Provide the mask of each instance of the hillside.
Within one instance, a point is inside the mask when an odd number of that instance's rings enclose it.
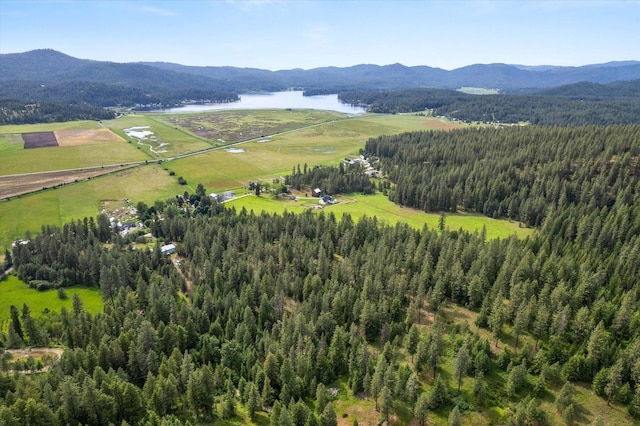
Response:
[[[340,100],[346,103],[364,105],[370,112],[385,113],[406,113],[410,112],[427,113],[468,122],[472,121],[490,123],[512,123],[527,122],[531,124],[568,126],[622,124],[638,123],[640,115],[640,80],[601,84],[584,82],[522,94],[473,95],[451,90],[414,88],[391,91],[347,91],[339,95]]]
[[[0,81],[34,81],[40,83],[70,81],[82,81],[121,85],[140,85],[144,88],[157,87],[178,89],[193,88],[233,92],[253,91],[257,90],[270,91],[294,87],[340,91],[357,88],[383,90],[416,87],[430,87],[455,89],[463,86],[472,87],[498,88],[504,91],[528,88],[546,88],[584,81],[602,84],[620,80],[640,79],[640,62],[634,61],[574,67],[525,68],[506,64],[477,64],[449,71],[427,66],[408,67],[401,64],[379,65],[362,64],[350,67],[324,67],[307,70],[297,69],[274,71],[223,66],[200,67],[158,62],[134,63],[117,63],[77,59],[56,51],[45,49],[21,53],[0,55]]]

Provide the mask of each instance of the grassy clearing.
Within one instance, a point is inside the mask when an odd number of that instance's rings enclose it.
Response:
[[[339,218],[344,213],[348,213],[355,218],[366,216],[371,217],[375,216],[381,221],[392,225],[398,222],[404,222],[416,228],[421,228],[425,225],[436,229],[441,215],[433,213],[426,213],[419,210],[403,207],[390,202],[382,193],[370,195],[354,194],[335,197],[340,203],[321,209],[326,213],[332,212]],[[515,234],[522,239],[534,231],[528,228],[520,228],[517,223],[504,220],[497,220],[480,215],[472,214],[457,213],[446,216],[446,225],[449,229],[456,230],[461,228],[470,232],[481,232],[484,225],[488,239],[504,238]],[[244,207],[248,210],[258,212],[281,213],[285,211],[300,212],[318,205],[318,199],[298,199],[297,201],[278,199],[267,195],[259,197],[252,196],[241,198],[228,202],[227,206],[233,206],[238,210]]]
[[[175,177],[170,177],[167,171],[156,165],[147,165],[90,180],[13,199],[9,202],[0,202],[0,248],[10,247],[12,241],[23,236],[26,231],[38,232],[43,224],[61,225],[73,219],[81,219],[85,217],[93,217],[99,214],[100,201],[106,199],[120,200],[127,197],[135,202],[142,201],[149,203],[171,197],[184,192],[185,187],[178,185]]]
[[[27,304],[31,310],[32,317],[37,318],[47,312],[59,312],[63,306],[70,311],[72,310],[72,299],[74,294],[78,294],[83,303],[83,307],[87,312],[94,313],[102,312],[103,308],[103,303],[99,292],[97,288],[73,287],[66,288],[67,299],[62,300],[58,297],[57,290],[54,289],[41,292],[31,288],[15,276],[11,275],[4,280],[0,282],[0,323],[10,319],[10,306],[15,305],[21,312],[22,305]]]

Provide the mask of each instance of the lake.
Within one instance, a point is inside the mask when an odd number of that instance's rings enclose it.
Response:
[[[303,96],[303,91],[286,91],[282,92],[274,92],[258,94],[241,94],[239,102],[208,104],[193,104],[172,108],[151,111],[151,112],[172,113],[188,113],[221,110],[246,109],[313,109],[334,111],[351,114],[362,114],[366,112],[366,108],[347,104],[340,102],[336,94],[331,95]]]

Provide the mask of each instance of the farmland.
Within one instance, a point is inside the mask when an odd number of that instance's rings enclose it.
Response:
[[[3,153],[3,163],[0,172],[1,176],[59,170],[74,169],[143,161],[149,157],[117,135],[97,123],[88,121],[75,122],[16,126],[0,126],[0,149]]]
[[[54,187],[65,182],[63,187],[16,198],[0,204],[0,246],[7,247],[12,240],[22,237],[27,230],[37,232],[44,223],[60,225],[71,219],[97,215],[101,200],[129,198],[135,202],[153,203],[156,199],[166,199],[185,191],[194,192],[199,182],[211,193],[232,189],[241,194],[248,180],[270,181],[290,173],[296,165],[336,165],[346,156],[356,154],[367,139],[378,135],[428,129],[452,129],[460,125],[429,117],[410,115],[366,115],[353,118],[332,112],[255,110],[172,115],[134,114],[102,123],[84,122],[42,125],[6,126],[0,128],[0,150],[13,158],[0,170],[0,175],[41,172],[52,169],[76,169],[68,172],[47,173],[0,179],[0,191],[7,197],[24,185],[28,188]],[[399,207],[379,194],[374,196],[350,195],[332,209],[336,214],[375,215],[390,223],[404,220],[417,228],[425,224],[435,227],[439,216]],[[520,228],[514,223],[466,214],[447,216],[447,226],[451,229],[481,230],[484,225],[490,238],[507,236],[512,234],[527,235],[531,230]],[[71,146],[26,150],[15,148],[21,144],[20,133],[51,131],[63,136]],[[303,211],[299,203],[274,202],[265,196],[260,199],[250,197],[235,201],[229,205],[267,211]],[[170,141],[166,153],[154,154],[147,145],[137,145],[123,130],[146,126],[153,131],[159,141]],[[212,148],[209,152],[157,164],[143,162]],[[255,128],[264,136],[230,148],[226,148],[239,138],[255,136]],[[120,170],[122,161],[142,162],[139,166],[126,170]],[[98,138],[92,143],[79,143],[83,133]],[[96,163],[114,165],[92,170],[87,167]],[[177,184],[177,177],[183,177],[188,183],[184,186]],[[199,135],[197,127],[207,128],[209,133]],[[118,142],[121,138],[132,143]],[[317,204],[315,200],[306,207]]]

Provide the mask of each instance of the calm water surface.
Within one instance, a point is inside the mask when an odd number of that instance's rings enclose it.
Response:
[[[337,95],[303,96],[303,91],[286,91],[284,92],[275,92],[259,94],[241,94],[239,102],[210,104],[188,105],[180,107],[157,110],[152,112],[173,113],[187,113],[220,110],[247,109],[309,109],[328,110],[351,114],[362,114],[367,110],[363,107],[354,106],[340,102]]]

